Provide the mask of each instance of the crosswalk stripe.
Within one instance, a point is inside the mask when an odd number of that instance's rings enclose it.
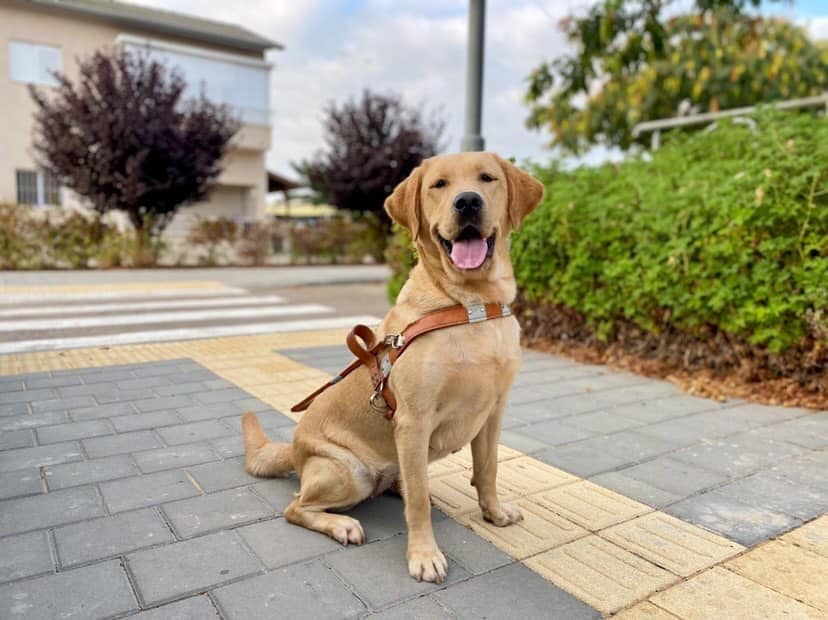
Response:
[[[212,308],[244,305],[245,306],[280,304],[286,302],[283,297],[276,295],[253,296],[222,298],[217,298],[158,301],[135,301],[127,303],[108,303],[50,307],[39,306],[24,308],[4,309],[0,306],[0,319],[6,319],[18,316],[25,316],[33,318],[43,316],[75,315],[95,313],[146,310],[181,310],[193,308]]]
[[[14,293],[0,292],[0,306],[13,304],[28,303],[73,301],[88,301],[142,298],[209,297],[239,295],[245,295],[249,292],[243,288],[222,286],[214,288],[164,288],[141,290],[124,289],[124,290],[72,292],[48,292]]]
[[[319,304],[302,304],[260,308],[230,308],[206,310],[171,312],[158,312],[86,317],[0,321],[0,332],[45,330],[117,326],[129,326],[156,323],[202,321],[228,319],[253,319],[270,317],[321,314],[333,312],[333,308]]]
[[[370,315],[336,317],[264,323],[164,330],[122,333],[109,335],[80,337],[39,339],[5,343],[0,343],[0,354],[5,354],[52,350],[133,344],[153,342],[187,340],[271,333],[346,328],[358,323],[373,325],[379,323],[380,319]]]

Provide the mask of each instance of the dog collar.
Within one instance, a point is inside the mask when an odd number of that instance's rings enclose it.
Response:
[[[457,305],[430,312],[407,326],[398,334],[387,335],[379,341],[372,329],[364,325],[357,325],[351,330],[346,339],[347,346],[357,359],[328,382],[290,409],[293,413],[306,410],[315,398],[362,365],[368,368],[371,375],[374,391],[368,400],[372,408],[385,414],[386,419],[392,419],[397,407],[395,398],[388,384],[388,380],[393,364],[416,338],[430,332],[460,325],[477,323],[489,320],[511,316],[511,311],[507,304],[490,303],[486,304]]]

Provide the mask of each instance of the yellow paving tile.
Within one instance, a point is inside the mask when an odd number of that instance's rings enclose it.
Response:
[[[780,541],[772,541],[726,563],[727,567],[745,577],[823,611],[828,613],[828,558],[803,548]]]
[[[645,601],[630,608],[622,611],[612,616],[612,620],[676,620],[676,616],[660,608],[648,601]]]
[[[814,608],[804,604],[721,567],[715,567],[652,597],[653,603],[686,620],[705,620],[714,619],[743,620],[788,618],[809,619],[825,618],[825,614]]]
[[[444,458],[429,464],[428,473],[430,478],[436,478],[464,471],[463,465]]]
[[[545,464],[530,457],[523,456],[499,463],[498,468],[498,481],[506,491],[516,496],[523,496],[578,481],[579,479],[561,470]]]
[[[457,516],[457,520],[470,528],[483,538],[493,543],[500,549],[516,559],[522,559],[553,548],[589,534],[587,530],[538,505],[526,500],[522,500],[515,503],[521,510],[524,518],[521,522],[504,527],[498,527],[484,520],[479,509],[471,513]]]
[[[591,535],[525,560],[525,564],[556,585],[605,614],[610,614],[644,599],[653,593],[675,582],[679,578],[669,572],[595,535]]]
[[[470,485],[471,473],[468,469],[463,471],[446,476],[430,480],[429,488],[434,504],[450,516],[457,516],[479,510],[476,488]],[[505,500],[511,499],[514,495],[504,492],[499,485],[499,496]]]
[[[537,494],[532,498],[547,508],[592,531],[596,531],[627,520],[648,512],[652,512],[652,508],[587,481],[580,481]]]
[[[740,545],[663,513],[650,513],[602,531],[599,535],[615,543],[678,575],[686,577],[720,562],[741,552],[745,549]]]
[[[824,556],[828,557],[828,514],[817,519],[790,532],[782,537],[783,540],[807,549]]]

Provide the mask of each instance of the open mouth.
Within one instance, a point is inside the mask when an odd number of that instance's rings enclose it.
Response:
[[[439,236],[441,244],[452,263],[460,269],[471,270],[480,268],[493,254],[495,238],[495,233],[484,239],[478,229],[473,226],[466,226],[455,239],[451,241]]]

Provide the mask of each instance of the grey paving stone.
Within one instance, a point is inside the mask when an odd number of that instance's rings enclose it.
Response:
[[[269,429],[281,428],[287,426],[295,426],[296,423],[289,417],[271,408],[257,413],[257,416],[264,428]],[[240,433],[240,415],[234,416],[237,421],[239,431]]]
[[[131,553],[126,559],[136,584],[139,595],[146,604],[154,604],[204,590],[261,571],[262,565],[244,547],[234,532],[222,531],[186,541]]]
[[[245,526],[235,530],[239,534],[267,568],[272,569],[307,560],[343,548],[340,544],[326,535],[289,523],[283,517]]]
[[[268,573],[217,589],[213,594],[228,620],[239,620],[264,617],[301,618],[305,620],[327,620],[331,618],[356,618],[365,611],[365,607],[330,570],[318,561],[279,569]]]
[[[201,403],[206,404],[229,403],[250,397],[249,393],[237,388],[229,388],[214,391],[210,391],[195,395],[194,399]]]
[[[25,387],[23,380],[17,377],[8,378],[3,377],[4,380],[0,381],[0,393],[16,392],[20,391],[24,391]]]
[[[164,470],[204,463],[219,459],[207,444],[200,444],[196,443],[150,450],[136,453],[132,455],[138,466],[143,473],[151,473]]]
[[[115,556],[142,548],[176,541],[173,536],[155,509],[143,509],[91,520],[55,528],[54,535],[60,566],[67,567]]]
[[[659,437],[654,437],[643,432],[647,427],[627,430],[608,435],[612,440],[610,450],[617,455],[626,457],[634,463],[672,452],[687,445],[681,438]]]
[[[171,383],[176,383],[199,382],[211,380],[216,378],[216,375],[205,369],[193,369],[195,370],[182,371],[170,376]]]
[[[52,620],[56,618],[103,618],[122,614],[137,608],[126,574],[119,561],[113,560],[51,575],[11,583],[0,587],[0,617],[6,618],[19,617],[29,620]]]
[[[682,496],[662,490],[642,481],[631,478],[619,472],[605,472],[589,479],[594,483],[657,509],[678,501],[684,497]]]
[[[275,513],[264,501],[246,488],[227,490],[164,504],[162,508],[178,539],[188,538],[221,528],[229,528],[274,517]]]
[[[149,391],[153,388],[171,384],[167,377],[163,376],[156,376],[154,377],[150,377],[130,379],[122,381],[118,381],[116,385],[119,390],[144,390]]]
[[[76,421],[112,417],[132,414],[136,411],[131,404],[127,402],[118,402],[116,403],[104,404],[91,407],[74,408],[69,410],[69,414],[72,419]]]
[[[60,375],[60,376],[29,379],[25,381],[28,390],[32,390],[37,389],[61,387],[80,384],[82,379],[77,375]]]
[[[444,553],[455,561],[470,574],[477,575],[488,572],[494,569],[512,562],[511,558],[496,547],[483,539],[470,530],[451,519],[445,518],[434,523],[434,532],[438,545]]]
[[[62,412],[70,409],[94,406],[97,402],[90,396],[75,396],[77,397],[59,398],[31,402],[30,405],[34,414],[43,413],[53,411],[58,411]]]
[[[94,396],[99,404],[132,403],[135,401],[147,399],[151,395],[145,390],[120,390],[114,389],[103,390],[95,392]]]
[[[35,495],[44,492],[41,485],[39,469],[31,468],[30,469],[20,470],[4,473],[0,473],[0,500],[27,495]]]
[[[34,446],[34,440],[32,431],[28,429],[19,429],[21,430],[5,431],[0,431],[0,450],[6,450]]]
[[[704,411],[724,408],[733,405],[712,400],[684,395],[670,397],[662,398],[619,406],[612,409],[617,413],[625,417],[638,420],[644,423],[653,423]]]
[[[570,425],[588,430],[595,434],[609,434],[641,426],[644,424],[637,420],[625,417],[612,410],[608,411],[604,410],[589,413],[579,414],[566,418],[566,423]]]
[[[601,618],[601,614],[568,593],[554,586],[522,564],[512,564],[434,594],[434,598],[452,610],[458,618],[466,619],[493,618],[564,618],[571,620],[586,618],[594,619]]]
[[[720,494],[755,507],[793,516],[803,521],[807,521],[828,511],[828,490],[796,485],[768,470],[731,483],[716,490]]]
[[[173,410],[178,408],[191,406],[194,402],[189,396],[181,395],[176,396],[162,396],[155,398],[151,398],[139,400],[134,403],[137,409],[142,412],[149,412],[165,410]]]
[[[79,460],[83,457],[78,442],[66,442],[51,445],[17,449],[0,452],[0,472],[21,470]]]
[[[542,449],[549,447],[548,444],[517,432],[510,429],[505,429],[501,431],[500,439],[500,443],[517,450],[525,454],[530,454]]]
[[[272,407],[266,403],[256,398],[249,397],[239,400],[233,402],[233,404],[239,411],[244,412],[250,411],[258,413],[259,412],[271,411]]]
[[[581,477],[589,477],[600,473],[617,469],[629,464],[632,459],[632,455],[615,454],[609,450],[614,444],[611,435],[594,437],[567,445],[554,447],[536,452],[532,455],[543,462],[565,470]]]
[[[152,431],[145,430],[81,440],[84,448],[89,458],[96,458],[161,447],[160,443]]]
[[[271,479],[254,484],[251,488],[260,496],[267,501],[270,505],[278,514],[282,514],[287,506],[294,498],[299,489],[299,480],[294,476],[287,478],[281,478]]]
[[[222,418],[233,412],[226,402],[212,405],[204,405],[202,404],[179,408],[176,410],[183,420],[192,422],[206,420]]]
[[[215,420],[206,420],[199,422],[195,422],[162,428],[157,431],[158,433],[168,445],[176,445],[219,438],[232,433],[227,427]]]
[[[73,422],[57,425],[40,427],[36,430],[39,444],[46,444],[57,443],[61,441],[67,441],[114,434],[113,426],[106,420],[89,420],[81,422]]]
[[[702,465],[706,469],[720,473],[731,478],[744,476],[795,455],[802,453],[805,448],[770,438],[752,436],[746,432],[720,440],[709,440],[686,449],[673,453],[670,457],[683,462]]]
[[[12,416],[3,418],[0,422],[0,431],[4,432],[8,431],[32,428],[63,423],[68,421],[65,414],[59,410],[50,412],[28,415]]]
[[[828,448],[828,412],[821,412],[807,415],[791,420],[750,431],[752,436],[771,438],[814,450]]]
[[[727,409],[727,416],[732,419],[738,419],[742,421],[745,427],[753,428],[770,424],[775,424],[809,415],[812,411],[804,409],[792,407],[783,407],[763,405],[761,404],[744,402]]]
[[[798,519],[787,515],[751,506],[735,500],[716,491],[706,493],[689,498],[666,508],[665,512],[685,521],[707,528],[747,547],[751,547],[795,527],[801,523]]]
[[[161,362],[152,362],[135,367],[132,372],[137,378],[154,377],[167,377],[173,374],[177,374],[179,362],[175,360],[166,360]]]
[[[551,446],[567,444],[589,438],[596,435],[596,433],[572,426],[560,420],[551,420],[551,421],[536,423],[528,426],[509,429],[513,432],[545,443]]]
[[[404,517],[404,508],[401,498],[388,494],[365,500],[345,513],[361,521],[368,542],[384,539],[405,532],[407,528]],[[288,505],[286,504],[280,509],[282,510]],[[443,515],[437,511],[432,511],[438,514]]]
[[[3,551],[0,555],[0,582],[4,582],[25,577],[52,572],[54,568],[48,536],[46,531],[38,531],[5,538],[1,544]]]
[[[154,388],[154,392],[160,396],[173,396],[188,395],[205,391],[208,389],[205,382],[189,382],[185,383],[177,383],[172,385],[162,386]]]
[[[106,370],[100,370],[92,372],[82,372],[81,374],[84,384],[91,385],[106,383],[115,385],[118,381],[124,381],[134,379],[135,375],[131,370],[123,369],[108,369]]]
[[[195,479],[201,488],[208,493],[231,488],[249,485],[262,479],[248,475],[244,469],[243,459],[236,458],[227,460],[211,462],[199,465],[188,467],[188,471]]]
[[[229,436],[209,441],[209,444],[218,455],[225,459],[229,459],[233,457],[244,455],[244,448],[242,439],[240,435],[234,436]]]
[[[101,482],[135,475],[137,472],[130,458],[125,455],[114,455],[116,456],[81,461],[52,466],[47,468],[44,473],[49,489],[51,490]]]
[[[52,493],[0,501],[0,536],[21,533],[104,515],[104,511],[94,487],[88,486],[56,491]]]
[[[685,497],[724,483],[728,479],[726,475],[707,470],[694,464],[676,460],[670,457],[661,457],[651,461],[630,467],[619,471],[620,474],[646,483],[654,487],[681,497]]]
[[[774,466],[770,470],[776,474],[795,483],[828,491],[828,477],[826,473],[828,469],[828,450],[820,450],[811,452]]]
[[[423,596],[366,616],[371,620],[442,620],[455,618],[457,617],[434,599],[433,595],[428,596]]]
[[[198,495],[198,491],[183,471],[173,470],[105,482],[100,484],[101,492],[110,511],[114,513],[152,505]]]
[[[116,384],[112,382],[107,383],[85,384],[56,388],[60,398],[95,397],[101,393],[112,392],[117,392]]]
[[[336,571],[338,575],[354,587],[362,600],[366,601],[370,607],[376,609],[404,599],[427,593],[469,577],[468,572],[449,559],[449,569],[446,581],[442,586],[414,580],[408,573],[406,554],[407,536],[397,536],[382,541],[357,547],[352,547],[323,557],[323,561]]]
[[[217,620],[219,617],[216,609],[208,597],[204,595],[195,596],[173,603],[154,608],[129,617],[132,620]]]
[[[48,388],[46,389],[38,389],[22,391],[4,392],[0,394],[0,404],[8,404],[24,402],[28,403],[33,401],[53,398],[57,395],[54,389]]]
[[[204,381],[204,385],[205,384],[209,390],[218,390],[222,389],[235,388],[234,384],[224,379],[220,378],[215,378]]]
[[[115,417],[110,419],[115,428],[119,432],[127,432],[137,430],[143,430],[181,424],[182,421],[180,417],[172,411],[157,411],[159,412],[134,414]]]
[[[0,404],[0,417],[14,416],[27,415],[29,413],[29,404],[25,403],[15,403],[11,404]]]

